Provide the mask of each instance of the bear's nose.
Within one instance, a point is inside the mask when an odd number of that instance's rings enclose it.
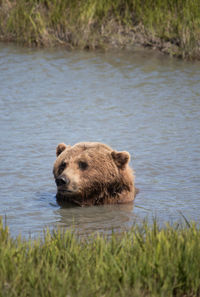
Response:
[[[57,186],[68,185],[69,183],[70,182],[68,178],[64,176],[63,176],[56,178],[56,180],[55,181]]]

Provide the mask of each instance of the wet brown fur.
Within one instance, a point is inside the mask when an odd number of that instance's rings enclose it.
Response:
[[[75,203],[80,206],[87,205],[113,204],[116,203],[125,203],[133,201],[135,196],[134,177],[133,172],[128,163],[130,159],[130,156],[128,152],[119,152],[115,151],[110,147],[104,144],[95,142],[83,142],[73,145],[75,146],[67,146],[63,143],[58,145],[56,151],[57,158],[55,162],[53,172],[55,179],[60,178],[65,178],[69,181],[68,185],[58,186],[57,199]],[[81,169],[79,166],[80,162],[86,164],[88,168]]]

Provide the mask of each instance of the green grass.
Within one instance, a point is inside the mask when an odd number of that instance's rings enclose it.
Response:
[[[145,296],[155,296],[164,297],[177,296],[184,297],[200,296],[200,231],[193,223],[186,227],[168,226],[160,230],[155,221],[151,227],[145,223],[141,226],[134,226],[131,231],[119,235],[115,234],[108,238],[98,235],[87,238],[78,237],[71,231],[64,232],[60,230],[55,231],[50,234],[48,231],[44,232],[44,237],[33,241],[20,239],[22,238],[13,239],[9,234],[8,228],[0,224],[0,296],[41,296],[66,296],[100,296],[125,296]]]
[[[93,49],[97,48],[114,47],[123,47],[137,44],[156,48],[168,54],[191,59],[200,59],[200,0],[88,0],[0,0],[0,40],[9,41],[14,41],[31,46],[47,46],[62,45],[72,48],[76,47]]]

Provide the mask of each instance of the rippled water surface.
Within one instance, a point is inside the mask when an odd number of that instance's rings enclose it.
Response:
[[[134,222],[139,222],[145,217],[151,218],[156,215],[161,225],[166,221],[173,222],[179,221],[183,214],[187,219],[199,222],[200,214],[200,63],[186,62],[140,50],[129,51],[95,52],[84,52],[60,50],[41,50],[20,48],[1,44],[0,49],[0,215],[5,217],[12,235],[35,236],[46,227],[61,226],[74,228],[82,234],[88,234],[94,231],[109,232],[113,230],[128,229]],[[55,150],[58,143],[74,144],[81,141],[98,141],[106,143],[116,149],[129,151],[132,157],[131,165],[136,173],[136,185],[140,190],[133,205],[90,207],[77,207],[65,208],[58,205],[55,198],[56,189],[52,174],[52,169],[55,158]]]

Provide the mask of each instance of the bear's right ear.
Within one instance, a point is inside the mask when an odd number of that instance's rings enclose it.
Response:
[[[56,149],[56,155],[57,157],[69,146],[65,145],[67,144],[62,143],[58,144],[58,145]]]

